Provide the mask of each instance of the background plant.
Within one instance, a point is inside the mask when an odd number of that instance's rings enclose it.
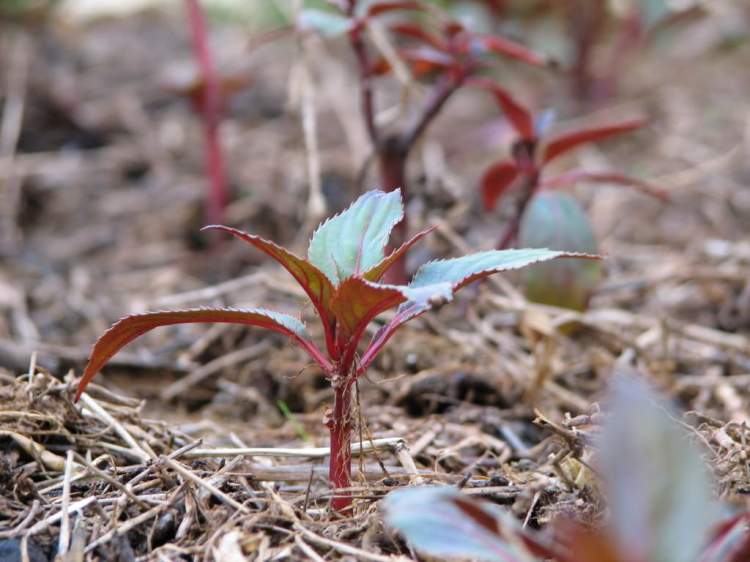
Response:
[[[347,489],[351,482],[351,436],[354,412],[352,394],[355,383],[398,329],[410,320],[451,300],[455,292],[471,282],[497,272],[520,268],[538,262],[561,257],[583,257],[572,254],[544,249],[499,251],[491,250],[457,258],[430,262],[421,267],[408,286],[388,285],[379,282],[408,248],[430,231],[420,233],[386,257],[385,251],[392,229],[404,217],[400,190],[387,193],[371,191],[359,198],[350,208],[321,225],[311,239],[306,260],[269,241],[228,227],[210,226],[205,228],[228,232],[266,253],[284,266],[306,292],[322,323],[325,340],[324,348],[317,346],[299,317],[266,309],[199,309],[138,314],[121,319],[97,341],[76,393],[77,401],[93,377],[118,350],[137,337],[159,326],[185,323],[208,322],[238,323],[261,326],[286,335],[308,353],[329,379],[335,393],[334,406],[326,422],[331,438],[330,483],[332,488]],[[369,323],[379,314],[398,306],[397,316],[378,330],[360,355],[359,344]],[[333,508],[340,511],[352,503],[347,492],[342,492],[331,501]]]
[[[532,65],[542,65],[545,60],[543,56],[519,44],[501,37],[473,32],[446,12],[427,2],[403,1],[362,2],[358,0],[329,0],[332,11],[310,9],[302,10],[298,23],[298,29],[313,29],[327,37],[345,34],[357,62],[361,112],[379,169],[380,189],[386,192],[402,189],[407,200],[409,195],[406,167],[409,155],[430,124],[455,92],[468,83],[468,79],[487,69],[492,62],[490,55],[507,56]],[[378,124],[375,80],[378,76],[404,68],[403,62],[418,77],[430,76],[431,82],[418,108],[411,114],[402,129],[388,130]],[[369,34],[381,32],[381,27],[372,28],[379,18],[401,11],[419,12],[423,17],[418,20],[392,19],[385,27],[392,38],[407,39],[413,46],[397,48],[393,53],[375,55],[371,43],[366,40]],[[407,281],[403,262],[399,262],[389,273],[389,278],[398,283]],[[405,219],[394,230],[394,244],[399,245],[405,241],[407,226]],[[412,79],[401,72],[401,80]]]
[[[581,252],[598,252],[596,238],[584,212],[574,199],[556,192],[560,189],[581,182],[621,185],[633,187],[662,200],[666,200],[666,194],[661,190],[633,177],[615,172],[595,172],[576,170],[545,178],[544,171],[557,159],[583,145],[604,140],[642,128],[646,123],[642,120],[629,120],[602,126],[576,129],[553,136],[547,134],[553,120],[553,114],[548,111],[535,116],[507,91],[494,83],[481,78],[474,78],[471,83],[492,93],[518,136],[511,146],[511,157],[495,161],[484,171],[480,186],[484,209],[491,212],[510,190],[517,191],[517,200],[509,223],[505,228],[496,245],[499,250],[510,247],[516,238],[520,246],[560,248]],[[583,310],[598,281],[600,268],[598,263],[580,263],[562,267],[534,268],[526,273],[526,292],[531,301],[579,310]]]

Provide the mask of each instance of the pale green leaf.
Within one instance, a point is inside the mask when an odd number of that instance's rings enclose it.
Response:
[[[410,487],[392,492],[381,503],[384,521],[389,526],[398,530],[418,550],[439,557],[457,557],[500,562],[534,562],[527,552],[520,553],[510,544],[503,539],[500,532],[499,513],[451,488],[443,487]],[[519,544],[520,540],[516,539],[515,544]]]
[[[302,31],[307,30],[312,30],[320,34],[325,37],[332,37],[342,35],[351,30],[353,26],[353,22],[351,19],[339,14],[313,9],[306,9],[301,11],[297,23],[297,28]]]
[[[384,259],[386,246],[392,229],[403,218],[403,208],[400,190],[392,192],[371,191],[366,193],[340,214],[330,219],[320,226],[313,236],[309,247],[308,258],[311,263],[324,272],[334,285],[338,285],[343,280],[356,274],[361,274],[376,265]]]
[[[631,380],[623,379],[617,382],[612,398],[612,412],[607,420],[602,437],[604,475],[613,527],[623,560],[646,560],[650,562],[694,562],[698,559],[716,519],[716,509],[712,502],[711,482],[707,469],[697,449],[664,409],[655,404],[656,398],[642,386]]]

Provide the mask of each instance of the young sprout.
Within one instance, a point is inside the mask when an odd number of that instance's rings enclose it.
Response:
[[[430,262],[422,266],[408,285],[391,285],[380,283],[383,277],[405,251],[432,229],[422,232],[386,256],[385,250],[393,227],[404,217],[400,191],[389,192],[371,191],[361,197],[345,211],[322,224],[314,234],[309,245],[307,260],[269,241],[226,226],[210,226],[205,228],[228,232],[274,258],[291,274],[304,290],[318,314],[323,328],[325,343],[319,348],[300,319],[291,315],[266,309],[202,308],[189,310],[152,312],[129,316],[119,321],[97,341],[76,393],[76,401],[93,377],[119,349],[139,336],[159,326],[201,322],[226,322],[261,326],[286,335],[306,351],[323,371],[334,389],[334,404],[326,423],[330,433],[330,487],[336,489],[349,489],[351,482],[351,436],[354,411],[352,392],[356,382],[399,328],[409,321],[452,300],[454,293],[471,282],[491,274],[557,258],[577,258],[598,259],[594,256],[542,249],[492,250],[456,258]],[[392,308],[398,308],[395,317],[376,332],[364,349],[360,349],[366,328],[375,317]],[[349,493],[341,492],[332,499],[332,507],[339,512],[351,504]]]

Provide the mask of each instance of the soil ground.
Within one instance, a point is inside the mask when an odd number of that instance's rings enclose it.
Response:
[[[168,11],[73,25],[53,21],[5,25],[0,52],[4,107],[0,143],[0,424],[0,538],[11,546],[26,535],[40,561],[55,554],[61,529],[74,525],[70,558],[112,560],[228,560],[242,552],[256,560],[328,558],[384,561],[389,554],[414,555],[381,526],[376,499],[415,476],[402,451],[404,441],[425,482],[461,483],[504,505],[533,527],[562,514],[593,522],[600,510],[588,487],[569,488],[549,460],[567,444],[537,421],[539,415],[555,422],[596,411],[610,380],[621,373],[640,373],[675,401],[696,437],[711,449],[719,494],[745,504],[750,485],[744,451],[750,380],[750,193],[747,189],[750,149],[750,42],[717,13],[635,55],[620,75],[615,95],[596,105],[571,98],[565,73],[503,66],[505,79],[532,105],[558,107],[558,129],[646,115],[653,125],[628,137],[578,151],[559,168],[614,169],[639,176],[669,192],[668,204],[620,187],[579,185],[572,192],[584,204],[600,240],[606,274],[587,312],[580,315],[524,302],[516,275],[493,280],[405,328],[359,383],[360,437],[393,440],[358,461],[355,514],[343,520],[327,517],[326,459],[278,455],[213,458],[199,451],[212,447],[306,448],[328,444],[323,418],[334,397],[325,378],[301,352],[274,333],[231,325],[163,327],[131,344],[98,376],[84,405],[72,405],[72,392],[94,340],[117,319],[132,312],[202,306],[261,306],[302,314],[317,336],[314,313],[290,278],[265,256],[238,241],[212,242],[197,232],[205,223],[201,124],[188,105],[163,86],[191,63],[190,40],[182,16]],[[215,45],[225,70],[250,69],[253,84],[232,98],[222,130],[233,192],[225,222],[303,253],[316,221],[308,213],[310,159],[318,163],[327,216],[344,209],[362,190],[377,187],[373,169],[360,187],[355,180],[370,151],[357,110],[357,84],[344,43],[304,40],[305,56],[287,39],[247,53],[248,29],[224,20],[214,28]],[[408,211],[413,232],[437,224],[441,227],[410,256],[410,265],[492,247],[511,211],[481,212],[477,185],[482,169],[508,147],[512,133],[489,99],[476,92],[459,92],[411,157]],[[310,95],[315,103],[317,148],[306,147],[299,112]],[[400,111],[399,84],[384,78],[382,103],[386,120]],[[75,480],[64,493],[66,457]],[[199,449],[164,458],[201,438]],[[573,317],[577,329],[557,329]]]

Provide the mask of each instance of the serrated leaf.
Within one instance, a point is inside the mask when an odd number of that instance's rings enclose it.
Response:
[[[561,251],[555,251],[544,248],[534,249],[502,250],[491,250],[451,259],[433,261],[421,266],[408,288],[415,289],[426,288],[432,285],[447,283],[451,285],[453,292],[480,278],[496,273],[525,267],[540,262],[560,258],[600,259],[594,256]]]
[[[492,250],[458,258],[429,262],[421,267],[410,284],[402,289],[409,300],[400,305],[395,318],[376,332],[361,359],[358,374],[363,372],[398,329],[408,321],[434,308],[438,308],[451,301],[455,292],[475,280],[495,273],[524,267],[539,262],[559,258],[600,259],[596,256],[540,249],[528,249],[524,250]]]
[[[595,254],[599,252],[596,237],[584,212],[573,198],[560,193],[543,191],[536,194],[526,206],[519,225],[518,242],[520,246],[532,248],[542,247],[556,250]],[[601,262],[586,260],[556,260],[528,267],[523,273],[526,297],[533,302],[581,311],[585,310],[591,295],[597,286],[601,271]]]
[[[265,309],[205,308],[187,310],[150,312],[128,316],[117,322],[99,338],[95,345],[83,375],[78,384],[75,400],[77,401],[90,381],[119,350],[138,337],[158,327],[177,324],[215,322],[247,324],[264,327],[288,336],[296,341],[317,360],[321,355],[314,345],[304,325],[297,317]],[[317,351],[318,358],[314,357]]]
[[[641,128],[646,125],[646,121],[642,120],[632,120],[617,124],[587,129],[581,129],[559,135],[551,140],[546,146],[543,153],[543,164],[546,164],[559,156],[584,144],[599,141],[621,134]]]
[[[402,287],[375,284],[360,277],[350,277],[342,282],[331,301],[331,310],[337,319],[337,339],[344,344],[357,334],[357,341],[368,323],[379,314],[408,300]]]
[[[335,286],[345,279],[369,269],[383,260],[389,236],[393,228],[403,217],[400,189],[393,192],[370,191],[366,193],[340,214],[330,219],[320,226],[314,234],[309,247],[308,256],[309,261],[322,271]]]
[[[576,171],[557,176],[543,182],[539,185],[539,189],[559,189],[580,182],[607,183],[633,187],[644,193],[664,201],[668,200],[668,196],[665,191],[648,183],[622,174],[607,172],[596,172]]]
[[[325,274],[308,261],[301,258],[272,242],[236,229],[215,225],[203,227],[202,230],[213,229],[225,231],[255,247],[277,260],[295,279],[306,292],[324,324],[329,352],[332,353],[332,340],[335,318],[329,308],[329,303],[335,290],[333,286]]]
[[[715,510],[712,504],[711,480],[699,453],[664,409],[655,404],[656,397],[634,380],[620,379],[616,383],[611,397],[612,411],[606,422],[601,440],[605,485],[611,513],[611,523],[622,560],[646,560],[650,562],[693,562],[699,558],[715,520]]]
[[[420,551],[441,557],[458,557],[494,561],[511,562],[534,561],[527,552],[519,553],[514,546],[502,539],[496,513],[478,502],[465,497],[453,488],[423,487],[411,487],[392,492],[380,503],[384,520],[388,526],[396,529]]]
[[[339,14],[313,9],[305,9],[300,12],[297,22],[297,28],[301,31],[312,30],[325,37],[333,37],[342,35],[352,30],[354,26],[353,20],[345,16]]]
[[[498,201],[511,187],[518,176],[518,169],[514,162],[507,160],[502,160],[494,163],[485,171],[481,179],[480,187],[483,207],[486,211],[490,211],[494,209]]]
[[[362,277],[367,280],[373,282],[378,282],[392,265],[405,254],[407,250],[423,237],[437,228],[437,226],[435,226],[418,234],[394,251],[380,262],[363,273]]]

